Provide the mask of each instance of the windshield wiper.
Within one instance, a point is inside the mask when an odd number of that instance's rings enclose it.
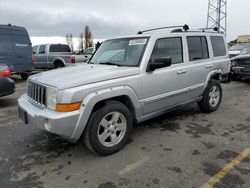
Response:
[[[103,62],[98,64],[109,65],[122,66],[120,65],[115,63],[109,62]]]

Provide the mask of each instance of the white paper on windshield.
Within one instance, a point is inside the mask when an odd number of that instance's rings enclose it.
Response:
[[[129,46],[136,45],[142,45],[146,44],[147,40],[148,39],[134,39],[129,41]]]

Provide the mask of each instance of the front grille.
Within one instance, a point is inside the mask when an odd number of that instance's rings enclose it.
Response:
[[[238,65],[243,66],[248,66],[249,68],[250,64],[250,58],[248,59],[244,59],[238,60]]]
[[[36,102],[34,103],[42,106],[45,107],[46,103],[46,87],[32,82],[28,82],[27,90],[27,94],[29,98],[31,101],[32,102]]]

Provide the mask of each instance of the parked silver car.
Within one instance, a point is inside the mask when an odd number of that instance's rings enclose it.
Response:
[[[205,112],[215,111],[220,105],[222,97],[222,90],[220,82],[230,69],[230,61],[227,46],[223,34],[208,32],[193,32],[176,30],[178,32],[168,33],[144,33],[133,36],[112,39],[103,42],[91,59],[89,63],[58,70],[54,70],[31,76],[28,81],[27,93],[18,99],[20,116],[26,123],[32,124],[46,131],[60,135],[73,142],[80,140],[91,150],[102,155],[107,155],[117,152],[129,141],[134,123],[144,121],[162,114],[188,103],[197,102],[201,110]]]

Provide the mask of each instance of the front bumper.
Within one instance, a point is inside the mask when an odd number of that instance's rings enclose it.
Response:
[[[250,70],[246,69],[248,70],[244,69],[244,67],[240,67],[236,66],[237,67],[233,67],[232,70],[233,74],[237,76],[248,78],[250,78]]]
[[[77,125],[77,123],[79,116],[79,110],[76,111],[63,113],[54,111],[44,108],[42,109],[36,106],[29,102],[29,101],[26,94],[24,94],[18,99],[18,103],[19,107],[27,112],[28,125],[29,124],[31,124],[41,129],[61,136],[72,141],[75,141],[73,137],[73,133]]]

